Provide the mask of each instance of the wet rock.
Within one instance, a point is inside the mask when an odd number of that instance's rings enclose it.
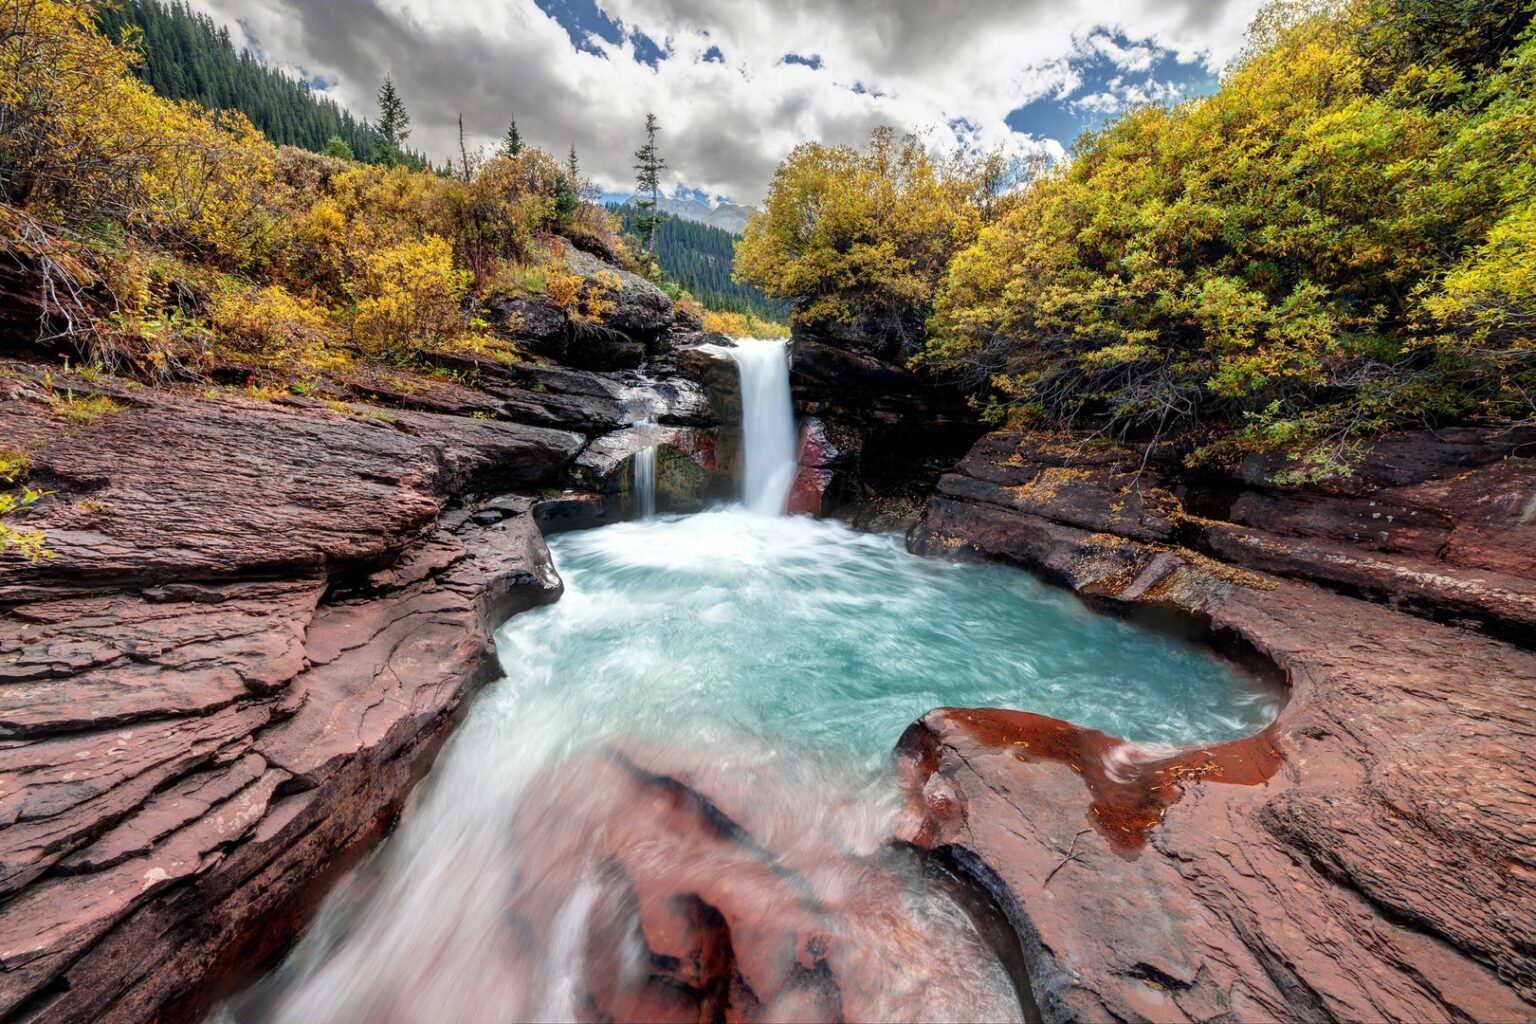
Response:
[[[739,376],[736,367],[730,360],[696,346],[678,350],[673,357],[680,373],[692,380],[700,382],[711,406],[713,420],[721,424],[739,426],[742,418]],[[728,346],[731,340],[722,335],[706,335],[701,344]]]
[[[1274,724],[1252,740],[1179,751],[1147,750],[1075,726],[1016,712],[945,709],[928,714],[907,733],[900,750],[909,774],[909,837],[945,850],[1002,905],[1024,947],[1032,984],[1046,1019],[1526,1019],[1536,1016],[1536,918],[1512,909],[1536,902],[1536,873],[1510,867],[1535,863],[1536,761],[1516,740],[1536,730],[1536,653],[1292,578],[1260,574],[1174,543],[1209,536],[1211,521],[1186,522],[1173,493],[1194,487],[1152,471],[1136,504],[1120,479],[1132,473],[1128,453],[1086,447],[1079,467],[1052,440],[996,437],[985,440],[942,486],[910,542],[921,554],[999,559],[1036,569],[1102,601],[1175,609],[1208,624],[1216,638],[1283,671],[1292,697]],[[1304,576],[1313,541],[1303,534],[1289,538],[1291,576]],[[1404,487],[1441,487],[1423,477]]]
[[[258,574],[340,572],[382,564],[429,531],[448,493],[460,489],[532,485],[557,475],[583,445],[577,434],[503,422],[446,417],[400,410],[376,418],[272,407],[263,403],[196,401],[161,395],[145,404],[108,415],[33,453],[33,485],[54,492],[29,521],[44,532],[56,557],[30,565],[13,554],[0,555],[0,603],[59,596],[62,592]],[[20,399],[0,404],[0,433],[24,434],[23,421],[56,419],[42,405]],[[94,511],[76,506],[84,498],[97,504]]]
[[[832,494],[835,477],[829,470],[800,466],[793,480],[786,508],[789,515],[809,515],[819,519],[833,508]]]
[[[1522,449],[1519,432],[1460,430],[1442,452],[1428,432],[1385,440],[1381,467],[1367,458],[1358,480],[1308,487],[1279,485],[1266,475],[1263,487],[1248,484],[1252,459],[1233,477],[1209,470],[1194,475],[1136,449],[1068,436],[997,432],[986,436],[937,484],[938,493],[953,502],[1014,511],[1073,526],[1149,542],[1176,542],[1237,565],[1319,583],[1445,622],[1475,622],[1492,634],[1531,646],[1536,626],[1536,515],[1525,517],[1526,504],[1536,503],[1536,459],[1509,456]],[[1415,452],[1426,466],[1453,466],[1450,477],[1428,477],[1405,470],[1402,452]]]
[[[534,506],[534,517],[544,535],[573,530],[590,528],[621,519],[621,511],[612,494],[578,491],[567,491],[545,497]]]
[[[728,497],[733,481],[719,476],[716,458],[715,431],[656,425],[638,425],[598,437],[584,449],[571,466],[570,475],[572,487],[609,494],[628,493],[633,485],[633,458],[642,450],[653,447],[658,449],[656,481],[657,510],[664,512],[696,511],[710,500]]]
[[[910,869],[903,850],[875,846],[863,852],[848,848],[847,839],[795,820],[794,801],[775,789],[772,774],[729,779],[680,753],[619,747],[560,766],[531,787],[517,822],[519,872],[507,896],[532,948],[549,949],[577,887],[590,885],[593,926],[588,927],[571,1003],[595,1019],[732,1021],[920,1019],[938,1009],[961,1019],[996,1019],[1011,1009],[1000,1001],[1012,992],[958,992],[944,962],[910,954],[927,946],[936,926],[908,910],[901,872]],[[951,936],[945,951],[957,956],[975,936]]]
[[[951,468],[982,432],[959,393],[865,352],[848,350],[818,337],[798,334],[791,343],[791,381],[797,412],[821,424],[814,445],[823,452],[806,452],[813,462],[802,463],[815,470],[834,469],[840,479],[835,487],[822,489],[822,515],[845,503],[927,493],[942,472]],[[807,494],[819,486],[819,476],[810,473],[805,482]]]
[[[798,468],[790,492],[787,509],[790,514],[805,514],[820,518],[840,506],[841,476],[844,470],[855,462],[862,446],[859,436],[837,423],[829,424],[819,417],[809,416],[802,419],[797,451]]]

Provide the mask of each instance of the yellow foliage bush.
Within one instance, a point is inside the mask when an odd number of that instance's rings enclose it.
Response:
[[[474,344],[483,327],[464,306],[472,282],[483,290],[508,278],[525,291],[550,290],[574,320],[591,321],[609,312],[617,282],[569,279],[548,233],[568,229],[617,251],[615,220],[599,207],[577,201],[562,165],[540,150],[466,160],[461,176],[349,161],[269,144],[242,115],[161,98],[134,76],[134,43],[115,44],[96,26],[102,0],[18,0],[0,11],[0,255],[37,274],[46,337],[72,339],[89,363],[158,376],[185,376],[205,370],[208,345],[265,367],[311,370],[345,362],[348,338],[366,353],[397,359],[449,344]]]
[[[278,286],[250,287],[230,278],[214,294],[209,304],[208,318],[215,344],[228,353],[257,357],[263,363],[313,361],[320,352],[337,340],[330,316],[317,304]]]
[[[352,324],[353,339],[366,352],[396,359],[416,349],[429,350],[442,347],[447,341],[463,333],[467,325],[459,305],[469,289],[469,271],[455,269],[451,244],[439,235],[430,235],[405,240],[364,256],[353,286],[357,297]]]
[[[743,313],[703,310],[700,315],[704,330],[713,333],[723,334],[733,338],[785,338],[789,336],[789,329],[784,325],[775,322],[760,319],[750,313]]]
[[[615,295],[621,287],[621,281],[617,275],[609,271],[602,271],[589,278],[566,269],[562,263],[544,269],[544,293],[549,302],[562,310],[575,324],[596,324],[616,307]]]
[[[932,298],[954,253],[974,239],[985,218],[1003,209],[994,192],[1004,179],[997,157],[971,163],[938,160],[918,135],[899,136],[885,127],[875,131],[863,149],[814,143],[799,145],[775,172],[762,211],[754,214],[736,248],[735,276],[775,297],[796,299],[796,322],[831,332],[855,325],[911,355],[919,344]]]

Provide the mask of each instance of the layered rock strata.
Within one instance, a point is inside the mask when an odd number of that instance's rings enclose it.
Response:
[[[1143,453],[1020,435],[988,435],[940,486],[910,543],[921,554],[999,559],[1031,568],[1111,606],[1171,610],[1204,624],[1224,647],[1280,669],[1292,694],[1274,724],[1250,739],[1169,753],[1019,711],[940,708],[913,725],[899,746],[912,797],[906,835],[922,846],[946,850],[1000,902],[1023,946],[1034,991],[1046,1020],[1530,1020],[1536,1008],[1536,653],[1495,637],[1533,640],[1523,625],[1531,578],[1515,564],[1531,546],[1531,463],[1509,450],[1519,438],[1490,432],[1392,439],[1342,488],[1283,487],[1252,466],[1222,489],[1221,519],[1209,486],[1143,468]],[[1368,587],[1353,566],[1381,565]]]

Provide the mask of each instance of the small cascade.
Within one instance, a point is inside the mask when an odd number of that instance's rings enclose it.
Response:
[[[740,379],[745,459],[742,493],[743,504],[750,510],[763,515],[778,516],[784,513],[796,471],[796,427],[790,388],[788,342],[783,340],[739,339],[733,347],[714,350],[736,362]]]
[[[634,519],[649,519],[655,515],[656,497],[657,444],[650,443],[636,451],[630,461],[631,512]],[[657,422],[654,395],[647,391],[631,388],[625,393],[625,405],[630,423],[643,440],[648,440],[648,435],[654,435]]]
[[[632,459],[632,484],[634,517],[641,519],[648,519],[655,515],[657,452],[657,445],[650,445],[636,452]]]

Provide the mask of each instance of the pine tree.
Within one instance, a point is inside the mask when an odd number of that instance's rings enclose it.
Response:
[[[781,322],[789,318],[789,303],[769,298],[755,287],[732,280],[735,241],[740,237],[717,227],[673,216],[663,219],[655,229],[653,258],[669,279],[712,310],[751,314],[761,319]],[[633,201],[622,205],[610,204],[607,209],[619,217],[624,235],[638,236],[639,211]]]
[[[579,162],[576,148],[573,143],[570,148],[568,159],[568,174],[573,188],[579,191],[580,187]]]
[[[408,113],[396,90],[391,77],[387,76],[378,93],[379,117],[375,126],[384,143],[383,162],[393,165],[403,160],[402,142],[410,135]]]
[[[213,109],[240,109],[271,141],[326,153],[331,139],[340,138],[360,161],[376,160],[381,141],[372,126],[283,72],[263,65],[249,50],[237,50],[227,30],[215,25],[207,15],[192,12],[183,2],[167,3],[160,0],[120,0],[99,5],[94,15],[101,30],[112,40],[137,35],[141,60],[134,69],[138,77],[168,99],[197,101]],[[407,164],[421,162],[416,154],[406,153]]]
[[[509,119],[509,123],[502,147],[503,152],[506,156],[516,158],[523,148],[523,142],[514,117]]]
[[[657,151],[656,136],[661,129],[653,113],[647,113],[645,125],[646,142],[635,154],[636,181],[639,198],[636,203],[640,210],[640,217],[637,227],[644,235],[646,251],[651,252],[656,226],[659,219],[660,173],[666,166]]]

